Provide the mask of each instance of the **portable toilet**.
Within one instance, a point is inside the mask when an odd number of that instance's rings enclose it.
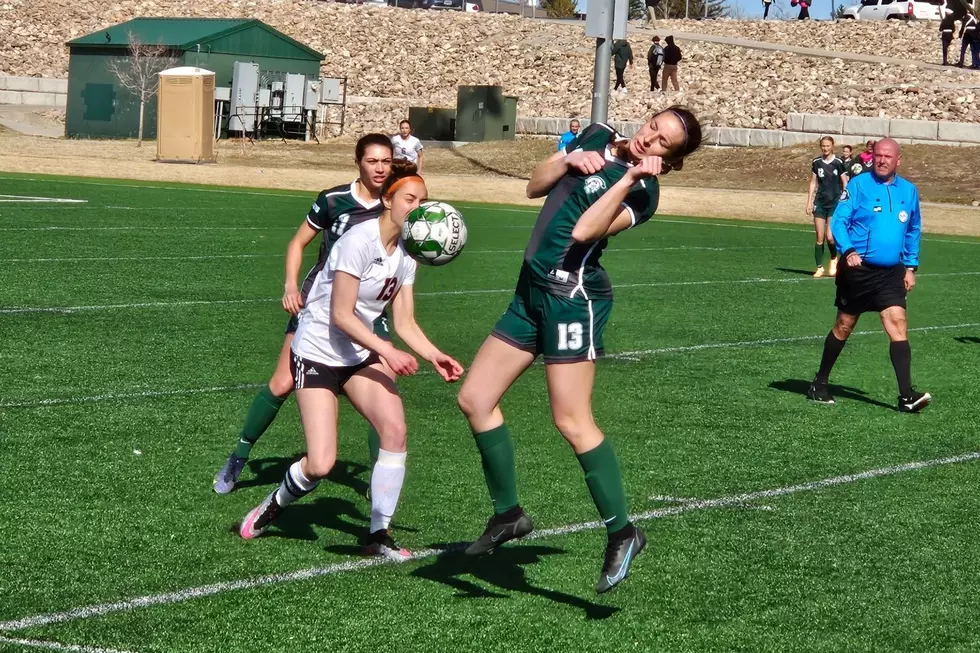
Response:
[[[215,161],[214,143],[215,139],[215,73],[204,69],[193,67],[179,67],[162,71],[159,75],[157,138],[157,160],[161,162],[206,163]]]

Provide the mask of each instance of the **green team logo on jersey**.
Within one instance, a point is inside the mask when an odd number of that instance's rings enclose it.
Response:
[[[606,188],[606,181],[602,178],[597,176],[593,176],[585,179],[585,186],[584,186],[586,194],[591,195],[604,191]]]

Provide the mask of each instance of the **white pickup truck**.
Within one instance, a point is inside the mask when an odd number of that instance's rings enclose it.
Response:
[[[941,20],[941,0],[860,0],[859,4],[848,7],[843,10],[840,19],[863,20]]]

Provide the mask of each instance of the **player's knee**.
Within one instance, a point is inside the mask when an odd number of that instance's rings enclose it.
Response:
[[[382,449],[387,451],[400,452],[406,450],[407,438],[407,427],[404,419],[387,419],[377,426],[378,433]]]
[[[336,456],[333,454],[307,455],[304,473],[310,480],[319,480],[325,478],[331,471],[336,461]]]
[[[280,373],[277,371],[270,380],[268,384],[271,392],[276,396],[282,398],[288,397],[293,392],[294,386],[294,382],[292,376],[287,373]]]
[[[574,445],[576,443],[591,436],[597,429],[591,416],[587,415],[567,413],[555,413],[553,417],[554,424],[564,438]]]
[[[457,396],[457,404],[460,410],[467,419],[478,417],[492,411],[493,406],[487,406],[487,401],[481,397],[481,394],[469,385],[464,385]]]

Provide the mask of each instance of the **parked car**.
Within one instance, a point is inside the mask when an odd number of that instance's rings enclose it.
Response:
[[[940,20],[942,0],[861,0],[860,4],[845,8],[842,12],[841,19],[866,20]]]

